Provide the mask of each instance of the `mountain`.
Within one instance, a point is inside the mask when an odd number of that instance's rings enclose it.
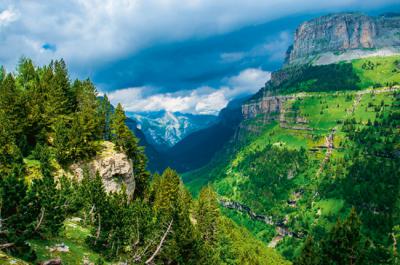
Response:
[[[133,113],[128,112],[127,115],[133,119],[138,123],[138,127],[145,134],[147,141],[159,150],[165,150],[170,147],[171,147],[181,140],[186,136],[191,133],[209,126],[216,121],[217,117],[212,115],[203,115],[185,114],[177,112],[159,111],[157,112]]]
[[[165,161],[164,154],[160,153],[153,145],[148,142],[145,135],[142,130],[139,129],[139,126],[136,121],[131,118],[127,117],[126,121],[125,122],[128,127],[135,135],[139,140],[139,145],[143,147],[146,155],[148,159],[148,169],[151,171],[156,171],[160,169],[164,169],[166,167],[165,165]]]
[[[138,140],[132,131],[144,139],[135,122],[127,118],[121,103],[113,108],[107,97],[98,98],[96,89],[89,79],[69,81],[67,68],[63,60],[57,60],[38,68],[30,59],[22,58],[16,71],[6,74],[2,71],[0,77],[0,190],[1,213],[0,240],[0,264],[116,264],[122,261],[127,264],[244,264],[249,260],[253,264],[291,264],[276,251],[269,248],[249,232],[221,214],[218,204],[218,197],[210,187],[203,189],[198,200],[194,200],[175,170],[167,169],[161,174],[152,174],[146,170],[146,156],[139,144],[147,144]]]
[[[400,51],[400,14],[392,13],[374,17],[358,13],[340,13],[323,16],[303,23],[297,28],[294,37],[294,44],[289,48],[287,53],[286,64],[301,64],[312,61],[316,64],[324,64],[374,55],[389,55]]]
[[[214,155],[217,152],[223,148],[227,142],[231,139],[235,132],[238,125],[242,121],[241,104],[248,98],[241,98],[231,101],[225,108],[220,111],[217,121],[215,121],[213,125],[195,132],[191,133],[165,152],[168,155],[167,164],[180,172],[184,172],[198,168],[208,163]]]
[[[238,125],[231,141],[204,166],[183,175],[185,183],[193,194],[197,194],[203,185],[212,186],[218,194],[222,212],[238,224],[247,228],[258,238],[296,264],[343,264],[392,264],[392,249],[396,249],[395,239],[400,238],[397,225],[400,221],[398,213],[400,182],[400,54],[395,53],[398,43],[391,34],[398,32],[398,15],[387,15],[373,18],[358,14],[334,14],[303,23],[296,31],[295,43],[290,50],[291,55],[283,68],[273,73],[271,79],[261,90],[241,105],[243,119]],[[321,63],[318,59],[327,53],[352,55],[340,60]],[[376,51],[384,47],[394,53],[365,54],[353,52],[357,50],[366,51],[364,45],[368,45]],[[355,239],[351,243],[348,238]]]

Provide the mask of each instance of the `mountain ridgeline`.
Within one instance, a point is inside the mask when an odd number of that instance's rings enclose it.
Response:
[[[222,212],[238,224],[250,230],[254,236],[298,265],[335,264],[398,264],[399,260],[400,218],[398,214],[400,202],[400,89],[399,16],[395,14],[372,17],[360,14],[347,13],[324,16],[304,23],[296,30],[294,44],[289,50],[288,58],[283,68],[273,73],[272,77],[260,91],[242,104],[242,120],[238,125],[230,142],[203,167],[183,175],[185,183],[194,195],[205,185],[213,186],[218,195]]]
[[[114,108],[106,97],[99,97],[91,80],[70,80],[64,60],[53,61],[47,65],[37,67],[30,59],[22,58],[14,74],[0,69],[0,264],[212,264],[285,265],[400,264],[400,97],[399,15],[394,14],[371,17],[361,14],[347,13],[328,15],[303,23],[297,30],[284,67],[273,73],[270,81],[252,97],[231,102],[211,125],[190,134],[162,153],[151,146],[136,121],[128,119],[120,103]],[[172,166],[183,172],[182,181],[176,171],[168,167],[160,174],[148,171],[147,159],[154,169]]]

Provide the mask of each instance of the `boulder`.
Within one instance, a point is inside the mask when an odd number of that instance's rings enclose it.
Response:
[[[95,176],[97,172],[100,174],[104,185],[107,192],[112,192],[119,191],[125,185],[128,196],[130,196],[134,193],[135,187],[135,180],[133,172],[133,166],[132,162],[125,153],[116,150],[113,143],[106,141],[102,143],[102,151],[93,159],[89,161],[84,161],[72,164],[69,168],[75,178],[76,177],[80,181],[83,177],[84,171],[88,170],[91,176]]]

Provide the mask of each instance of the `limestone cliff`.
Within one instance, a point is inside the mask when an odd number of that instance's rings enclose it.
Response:
[[[280,114],[283,104],[289,98],[285,96],[279,96],[281,86],[291,80],[295,80],[303,75],[311,65],[321,65],[377,55],[385,55],[400,54],[400,14],[382,15],[377,17],[373,17],[362,14],[354,13],[340,13],[323,16],[303,23],[297,28],[294,38],[294,43],[288,50],[285,66],[281,69],[271,74],[271,78],[262,89],[249,100],[243,104],[242,111],[244,119],[257,117],[261,117],[264,122],[268,122],[274,118],[274,114]]]
[[[372,55],[375,53],[381,54],[390,53],[398,53],[400,45],[400,15],[393,14],[374,17],[356,13],[338,13],[324,16],[302,23],[297,29],[294,35],[294,42],[287,52],[286,64],[300,64],[312,61],[316,64],[333,63],[331,62],[347,59],[352,59]]]
[[[84,170],[88,169],[90,174],[93,176],[98,172],[102,179],[104,185],[107,192],[112,192],[120,190],[124,184],[126,188],[128,196],[132,195],[135,189],[135,178],[134,178],[132,161],[124,153],[116,151],[113,143],[107,141],[102,143],[102,151],[92,160],[72,164],[69,168],[70,174],[71,175],[79,180],[82,179]]]

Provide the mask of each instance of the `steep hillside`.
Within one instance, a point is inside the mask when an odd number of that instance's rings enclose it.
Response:
[[[231,139],[235,132],[238,125],[242,120],[241,105],[247,98],[240,98],[229,103],[227,107],[221,110],[217,120],[215,124],[209,127],[190,134],[164,153],[167,160],[167,164],[180,172],[184,172],[195,169],[205,165],[211,160],[215,153],[222,149],[225,144]]]
[[[396,227],[400,222],[396,209],[399,202],[400,181],[399,177],[400,123],[400,87],[396,85],[400,81],[399,60],[398,56],[359,59],[347,64],[356,86],[352,87],[343,87],[330,83],[336,80],[347,80],[349,72],[337,72],[333,75],[311,71],[306,75],[287,76],[285,81],[271,95],[271,91],[260,93],[242,107],[244,119],[236,136],[236,142],[203,168],[184,175],[186,183],[195,195],[202,185],[210,182],[219,195],[221,205],[225,214],[252,231],[254,235],[279,251],[290,260],[300,256],[301,247],[307,236],[311,236],[317,241],[326,242],[329,232],[338,218],[343,219],[354,206],[362,222],[362,237],[372,241],[376,248],[368,250],[371,264],[389,264],[392,234],[397,237]],[[326,69],[339,69],[344,64],[331,65]]]

